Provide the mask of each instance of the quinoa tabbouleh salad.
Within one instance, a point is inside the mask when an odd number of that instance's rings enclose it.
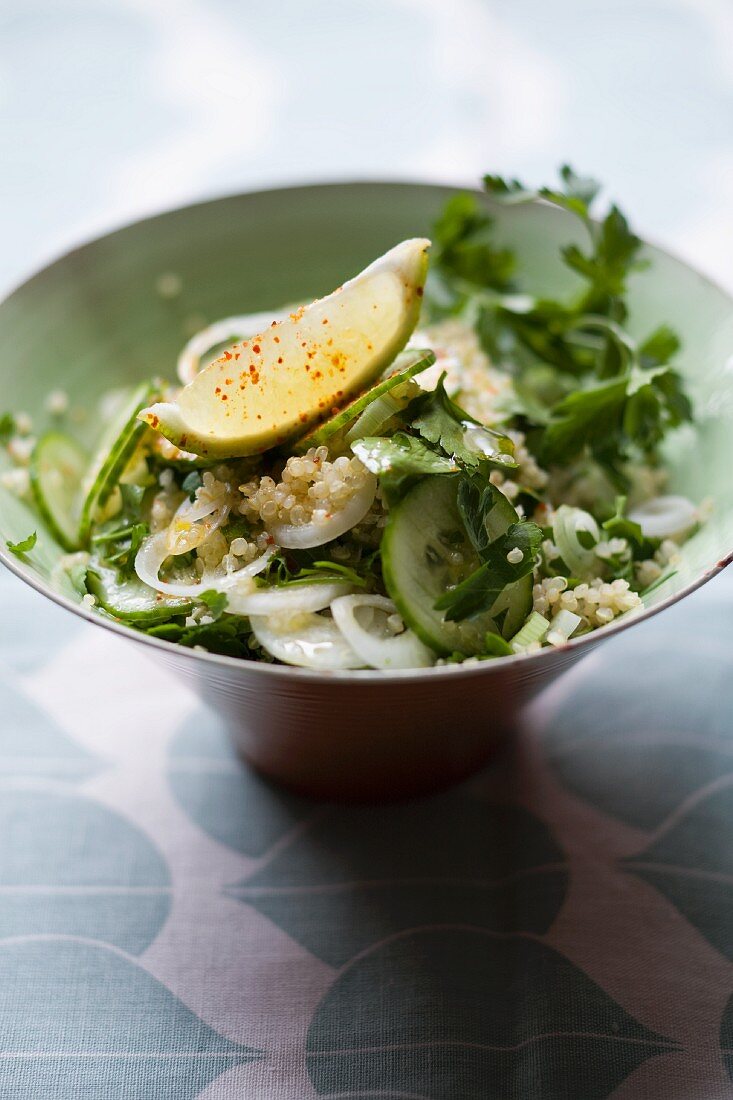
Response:
[[[659,447],[666,434],[693,416],[673,361],[680,343],[671,328],[661,325],[637,342],[626,329],[626,277],[642,267],[641,244],[616,206],[592,218],[599,186],[564,166],[558,187],[531,192],[514,180],[486,176],[485,187],[495,200],[514,203],[540,198],[572,212],[585,226],[587,245],[564,247],[561,257],[579,279],[576,293],[556,300],[530,296],[513,251],[495,242],[491,220],[474,195],[453,196],[427,239],[405,240],[326,298],[274,312],[228,318],[198,332],[179,355],[177,384],[156,379],[104,398],[101,437],[91,457],[60,423],[71,416],[63,392],[50,395],[47,409],[60,426],[34,440],[32,424],[21,414],[0,416],[0,437],[14,464],[2,477],[4,486],[28,501],[65,552],[59,564],[98,613],[170,642],[236,657],[321,669],[399,669],[527,654],[601,628],[641,607],[643,594],[674,570],[680,546],[702,520],[701,505],[667,493]],[[19,557],[33,557],[36,536],[7,546]]]

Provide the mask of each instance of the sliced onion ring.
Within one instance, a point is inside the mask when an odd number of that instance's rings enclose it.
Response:
[[[269,530],[276,542],[282,547],[296,549],[304,549],[322,545],[335,539],[349,530],[361,521],[369,510],[375,498],[377,486],[377,479],[373,474],[366,474],[363,486],[353,494],[344,508],[331,514],[322,522],[313,521],[302,525],[286,524],[275,524],[270,526]]]
[[[344,582],[324,582],[306,584],[288,585],[282,587],[254,588],[248,591],[235,589],[230,593],[227,611],[233,614],[242,615],[276,616],[300,613],[313,613],[328,608],[336,598],[344,596],[351,591],[351,586]]]
[[[184,347],[179,356],[177,363],[177,373],[182,385],[190,384],[202,368],[202,361],[206,354],[218,345],[230,342],[232,345],[269,327],[273,321],[280,321],[287,313],[281,310],[276,312],[263,312],[225,318],[215,322],[195,334]]]
[[[629,519],[640,526],[644,535],[649,538],[664,538],[687,533],[698,521],[698,511],[689,499],[676,495],[664,495],[656,497],[641,504],[629,511]]]
[[[594,544],[600,540],[600,532],[594,517],[582,509],[563,504],[556,510],[553,521],[553,540],[557,546],[561,557],[573,576],[584,578],[592,576],[597,569],[597,560],[594,548],[584,547],[580,539],[581,534],[589,534]]]
[[[187,515],[177,513],[173,520],[165,532],[167,541],[168,554],[172,556],[178,556],[198,547],[216,530],[226,521],[230,511],[230,507],[227,503],[197,519],[191,519]]]
[[[240,587],[249,588],[253,577],[265,568],[274,551],[274,547],[269,547],[261,556],[235,572],[220,576],[205,573],[200,582],[164,582],[158,576],[164,561],[170,556],[167,540],[167,531],[162,531],[145,539],[141,545],[135,560],[135,571],[140,580],[154,590],[172,596],[195,597],[212,590],[226,594],[233,593]]]
[[[376,595],[357,594],[340,596],[331,603],[331,614],[347,641],[364,663],[375,669],[387,669],[429,667],[435,663],[436,655],[409,629],[398,635],[389,635],[384,626],[384,616],[397,612],[392,600]],[[367,626],[360,622],[357,614],[360,608],[374,609],[382,614],[373,615],[371,623]]]
[[[327,616],[311,613],[306,613],[293,616],[250,616],[252,630],[260,644],[275,658],[287,664],[319,670],[344,670],[364,667],[364,662],[352,649],[333,620]]]

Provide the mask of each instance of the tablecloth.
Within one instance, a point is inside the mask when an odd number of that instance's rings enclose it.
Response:
[[[539,698],[491,767],[468,783],[434,798],[377,809],[318,805],[284,794],[256,777],[235,757],[218,714],[136,647],[73,618],[7,575],[0,575],[0,1099],[12,1100],[306,1100],[317,1097],[397,1100],[722,1100],[733,1092],[733,579],[724,575],[681,604],[601,647]],[[496,168],[540,180],[564,157],[603,176],[636,216],[636,222],[733,286],[729,231],[733,225],[732,14],[726,0],[559,0],[551,6],[532,0],[372,0],[368,3],[235,4],[227,0],[6,0],[0,7],[0,134],[3,146],[1,282],[7,285],[63,246],[144,212],[207,194],[305,178],[395,176],[467,181]]]
[[[484,774],[446,794],[395,806],[353,808],[313,804],[268,786],[236,759],[215,711],[203,709],[189,686],[164,672],[143,650],[76,620],[5,575],[0,583],[4,624],[0,653],[0,1097],[18,1099],[130,1098],[300,1100],[319,1096],[452,1100],[456,1098],[723,1098],[733,1093],[733,676],[733,586],[727,577],[592,654],[534,703],[525,724]]]

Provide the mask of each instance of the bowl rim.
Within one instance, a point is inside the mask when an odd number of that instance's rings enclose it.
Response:
[[[570,640],[561,646],[545,648],[531,654],[516,654],[495,660],[472,660],[417,669],[383,669],[319,670],[238,658],[191,648],[153,637],[128,625],[100,615],[83,603],[77,603],[40,578],[0,544],[0,562],[13,574],[43,596],[88,622],[100,626],[121,637],[145,645],[165,656],[177,655],[192,663],[237,670],[242,674],[261,674],[279,680],[305,680],[315,683],[382,682],[386,680],[418,684],[437,676],[462,678],[490,675],[502,669],[515,670],[519,667],[538,673],[558,655],[587,650],[633,626],[646,621],[699,589],[733,562],[733,546],[711,567],[694,577],[678,591],[666,597],[653,607],[627,613],[601,629]],[[491,198],[474,186],[431,180],[356,178],[352,179],[303,182],[230,192],[159,210],[92,236],[53,257],[8,290],[0,299],[0,307],[55,267],[88,248],[128,230],[165,217],[180,215],[192,209],[259,195],[333,189],[368,188],[430,189],[455,192],[472,192],[491,202]],[[651,238],[643,236],[643,244],[692,274],[733,304],[733,294],[714,279]],[[561,216],[551,205],[540,199],[527,204],[546,208]]]

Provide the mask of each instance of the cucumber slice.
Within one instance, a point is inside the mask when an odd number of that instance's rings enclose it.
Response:
[[[106,426],[94,457],[84,478],[85,495],[79,522],[78,542],[83,545],[87,543],[96,511],[104,504],[115,487],[146,427],[137,417],[138,412],[148,404],[156,392],[152,382],[144,382],[128,393],[121,402],[118,410]]]
[[[382,566],[386,587],[401,616],[423,642],[444,656],[456,652],[472,655],[482,651],[485,633],[497,631],[494,620],[488,613],[458,622],[448,621],[433,606],[449,585],[458,584],[479,566],[480,562],[466,534],[456,502],[458,479],[448,476],[427,477],[416,485],[391,512],[382,542]],[[462,556],[462,564],[453,564],[451,556]]]
[[[310,448],[325,444],[338,433],[343,431],[367,410],[370,405],[377,400],[430,366],[435,362],[435,355],[431,350],[409,349],[399,354],[388,370],[377,383],[326,421],[305,436],[298,440],[292,448],[292,452],[299,455],[304,454]],[[372,432],[362,432],[357,438]],[[388,414],[393,415],[394,410]]]
[[[86,588],[96,599],[99,605],[111,615],[128,623],[140,626],[159,624],[172,618],[189,614],[195,605],[193,601],[183,598],[176,598],[157,593],[135,576],[121,578],[118,571],[95,561],[87,570]]]
[[[49,432],[38,440],[30,459],[30,476],[32,492],[38,511],[54,537],[66,551],[78,550],[78,514],[80,490],[83,475],[88,465],[88,455],[75,440],[59,432]]]
[[[433,606],[449,585],[459,584],[481,564],[466,533],[457,505],[458,478],[434,475],[420,481],[390,513],[381,548],[384,580],[390,595],[404,620],[426,644],[441,654],[462,653],[470,656],[485,651],[485,636],[488,632],[510,637],[520,628],[532,608],[532,579],[530,575],[503,591],[490,611],[458,622],[448,621]],[[517,518],[516,510],[503,496],[489,514],[487,528],[492,539],[501,536]],[[504,613],[501,632],[497,626],[497,619]],[[460,564],[453,563],[456,552],[461,556]]]

